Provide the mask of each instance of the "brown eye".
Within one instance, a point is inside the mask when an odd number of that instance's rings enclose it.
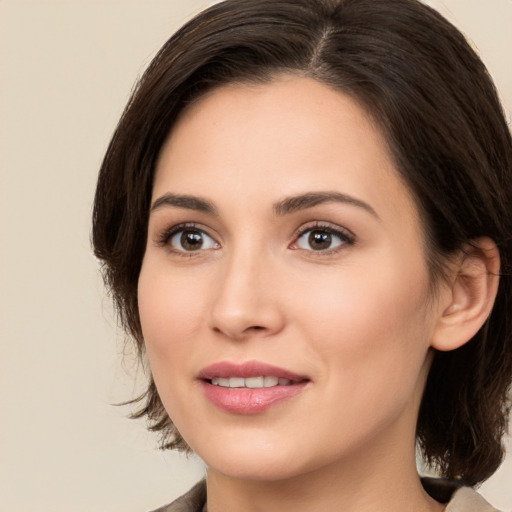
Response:
[[[319,231],[311,231],[308,237],[308,242],[309,246],[314,250],[321,250],[330,249],[332,242],[332,234]]]
[[[218,247],[218,244],[208,235],[204,232],[198,229],[185,228],[174,233],[170,240],[170,244],[173,249],[184,252],[190,252],[211,249]]]
[[[180,237],[180,244],[183,249],[191,251],[200,249],[203,244],[203,238],[200,233],[188,231],[184,231]]]
[[[296,244],[298,248],[310,251],[328,251],[339,247],[345,244],[353,244],[353,239],[341,231],[328,227],[316,227],[314,228],[307,229],[298,236]]]

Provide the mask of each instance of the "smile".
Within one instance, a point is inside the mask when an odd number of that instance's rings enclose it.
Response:
[[[279,403],[282,403],[301,393],[311,381],[307,376],[297,374],[286,369],[256,361],[250,361],[239,364],[228,362],[221,362],[215,363],[203,369],[198,375],[198,379],[201,383],[204,394],[208,401],[217,408],[228,413],[240,415],[252,415],[262,413]]]

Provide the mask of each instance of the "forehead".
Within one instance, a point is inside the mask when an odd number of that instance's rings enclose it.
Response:
[[[397,173],[384,136],[369,114],[353,99],[329,86],[309,78],[285,76],[266,84],[230,84],[217,89],[200,98],[184,112],[174,127],[162,149],[158,163],[152,198],[170,191],[187,194],[214,194],[213,201],[246,201],[256,196],[261,201],[278,199],[280,195],[293,195],[315,190],[333,190],[358,196],[375,205],[375,209],[385,210],[395,214],[405,209],[417,213],[411,195]]]

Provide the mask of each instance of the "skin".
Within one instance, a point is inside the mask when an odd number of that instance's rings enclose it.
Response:
[[[443,507],[425,494],[416,475],[414,450],[416,418],[432,355],[431,348],[451,298],[449,284],[439,284],[440,293],[432,296],[421,222],[412,196],[398,175],[381,132],[354,100],[313,79],[285,76],[265,85],[229,85],[202,97],[182,115],[164,146],[157,166],[147,246],[139,281],[140,316],[152,373],[166,410],[189,445],[205,462],[208,469],[208,511],[407,511],[440,511]],[[309,377],[303,392],[256,415],[231,414],[214,406],[206,397],[196,374],[206,366],[219,361],[245,362],[253,360],[266,362]],[[337,192],[366,203],[332,201],[282,214],[275,213],[275,204],[288,197],[313,192]],[[332,248],[320,250],[307,244],[309,232],[297,235],[301,229],[325,230],[325,226],[350,234],[350,240],[333,236]],[[168,193],[199,197],[214,205],[216,213],[165,203],[156,202]],[[166,231],[188,222],[203,239],[202,249],[185,250],[178,235],[165,238]]]

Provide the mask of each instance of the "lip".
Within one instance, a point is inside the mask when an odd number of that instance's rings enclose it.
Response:
[[[310,380],[307,376],[301,375],[280,367],[257,361],[250,361],[240,364],[223,361],[208,366],[201,370],[197,377],[200,381],[206,397],[213,405],[229,413],[248,415],[261,413],[275,405],[293,397],[302,392]],[[210,380],[216,377],[224,378],[237,377],[249,378],[258,376],[272,376],[289,380],[290,384],[264,388],[229,388],[213,385]]]

